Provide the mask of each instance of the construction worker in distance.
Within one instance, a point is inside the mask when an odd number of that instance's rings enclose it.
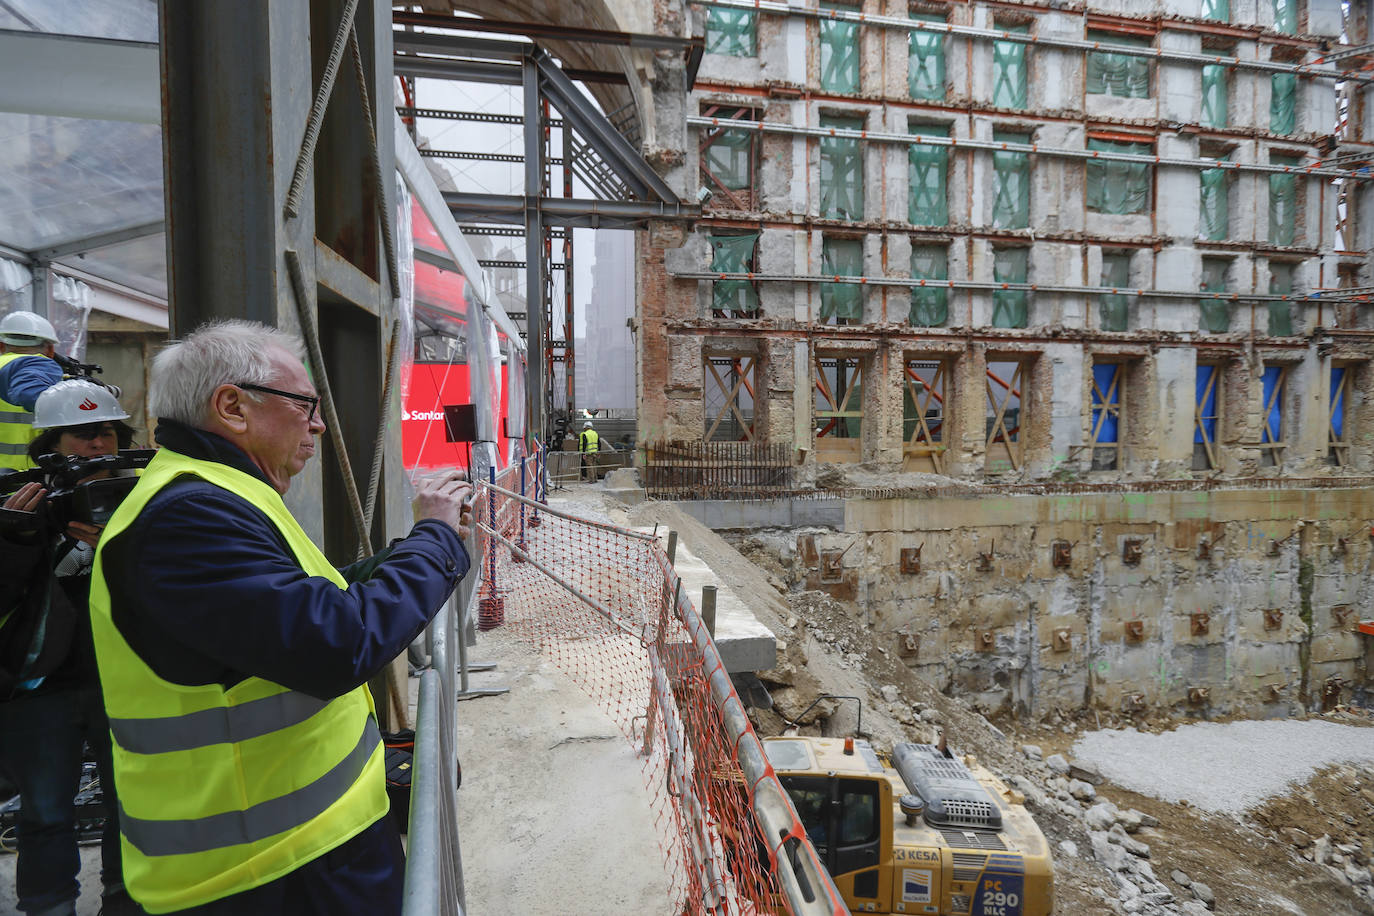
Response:
[[[27,482],[5,500],[6,524],[0,528],[0,608],[0,679],[0,769],[18,786],[20,801],[16,836],[21,849],[15,872],[18,910],[31,916],[74,916],[80,888],[76,797],[83,783],[83,743],[95,758],[107,813],[101,840],[102,913],[107,916],[142,913],[124,891],[109,725],[99,686],[88,604],[92,565],[101,527],[46,510],[48,492],[41,482]],[[42,430],[28,448],[34,458],[50,453],[84,459],[111,455],[132,445],[128,416],[110,391],[96,382],[72,379],[58,382],[37,398],[34,423]]]
[[[53,358],[57,336],[51,323],[32,311],[12,311],[0,319],[0,469],[22,470],[34,466],[27,453],[27,447],[39,430],[32,426],[34,404],[39,395],[62,379],[62,369]]]
[[[588,456],[594,456],[599,450],[599,436],[593,427],[593,423],[589,420],[584,423],[578,441],[578,450],[581,456],[581,477],[585,480],[589,478],[594,481],[596,477],[596,469],[595,458]]]

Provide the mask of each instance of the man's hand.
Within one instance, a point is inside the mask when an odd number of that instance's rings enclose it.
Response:
[[[460,471],[449,471],[421,479],[418,484],[413,507],[416,519],[433,518],[445,522],[455,529],[461,538],[467,539],[471,535],[473,489]]]

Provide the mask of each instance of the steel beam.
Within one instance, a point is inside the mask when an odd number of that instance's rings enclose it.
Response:
[[[456,192],[445,192],[443,196],[457,220],[477,223],[486,222],[508,224],[519,223],[521,214],[533,208],[545,216],[548,225],[579,228],[639,228],[651,220],[691,220],[701,217],[701,209],[698,205],[676,204],[647,201],[607,201],[595,199],[541,197],[531,204],[526,196]]]
[[[396,75],[489,84],[517,86],[521,84],[521,69],[519,65],[494,62],[397,55],[393,61]]]
[[[541,121],[543,114],[539,88],[539,74],[533,60],[525,59],[522,74],[524,126],[524,197],[519,202],[526,231],[526,294],[527,310],[526,329],[529,352],[527,379],[527,425],[543,441],[547,435],[547,413],[550,397],[545,348],[549,330],[545,325],[544,303],[545,279],[543,249],[547,239],[544,216],[537,203],[546,192],[544,180],[544,129]]]
[[[446,29],[467,32],[483,32],[525,36],[535,39],[569,41],[584,44],[599,44],[653,50],[687,51],[704,45],[704,38],[682,38],[664,35],[595,29],[550,22],[536,22],[463,17],[396,11],[392,20],[399,25]]]
[[[152,222],[131,226],[94,235],[64,241],[35,251],[35,257],[47,260],[56,260],[137,239],[159,234],[165,231],[165,223],[162,219]]]
[[[161,120],[158,44],[21,31],[0,30],[0,111],[75,118],[155,124]]]

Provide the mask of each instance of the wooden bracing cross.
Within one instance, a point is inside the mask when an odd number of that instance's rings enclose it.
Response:
[[[1329,450],[1337,466],[1346,466],[1349,461],[1349,452],[1350,444],[1349,437],[1343,435],[1346,431],[1346,404],[1348,406],[1351,386],[1352,367],[1344,366],[1341,375],[1340,382],[1331,392],[1328,415],[1328,442]],[[1341,431],[1337,431],[1337,418],[1341,419]]]
[[[724,404],[705,434],[704,441],[711,441],[727,415],[733,414],[743,435],[743,441],[755,441],[755,433],[752,419],[746,419],[739,407],[739,395],[742,389],[748,394],[751,403],[756,403],[754,386],[752,381],[757,358],[752,356],[723,358],[709,357],[705,360],[707,371],[714,380],[719,392],[725,395]],[[718,363],[730,366],[727,375],[733,374],[735,378],[733,385],[728,384],[716,367]]]
[[[1278,377],[1264,406],[1262,414],[1261,448],[1269,451],[1276,465],[1280,462],[1282,450],[1287,446],[1284,437],[1282,406],[1289,368],[1288,364],[1277,367],[1279,371]],[[1276,407],[1279,407],[1278,429],[1271,428],[1271,418]]]
[[[1110,382],[1105,393],[1099,385],[1095,374],[1092,380],[1092,409],[1099,414],[1092,430],[1091,442],[1094,447],[1119,448],[1121,429],[1120,425],[1121,411],[1119,388],[1123,368],[1121,364],[1114,364]],[[1099,442],[1106,420],[1113,416],[1117,421],[1117,442]]]
[[[729,209],[750,211],[754,209],[755,154],[758,135],[749,128],[749,145],[747,155],[747,187],[743,189],[729,189],[721,178],[713,173],[708,165],[707,149],[719,139],[725,131],[733,129],[731,125],[723,123],[716,127],[703,131],[699,143],[699,166],[703,185],[709,188],[713,194],[722,194],[730,203]],[[704,117],[745,121],[757,120],[751,109],[728,106],[711,105],[702,112]]]
[[[820,400],[826,407],[817,406],[815,418],[829,420],[817,433],[817,437],[832,436],[838,438],[848,436],[848,425],[838,421],[849,419],[863,419],[862,403],[855,401],[856,395],[861,396],[863,381],[863,362],[859,357],[823,356],[818,352],[814,357],[815,385]],[[823,363],[831,360],[835,366],[836,385],[841,388],[842,393],[838,398],[832,389]],[[846,377],[846,364],[853,361],[853,372]]]
[[[1020,470],[1021,460],[1019,436],[1020,422],[1015,426],[1010,428],[1006,427],[1006,411],[1013,397],[1017,398],[1018,406],[1024,403],[1020,389],[1024,382],[1025,370],[1025,363],[1017,360],[1012,378],[1009,382],[1000,378],[990,367],[987,371],[986,389],[989,405],[994,413],[994,420],[989,431],[986,447],[990,453],[993,443],[1003,443],[1014,470]],[[1002,389],[1002,395],[999,400],[994,384]]]
[[[915,408],[915,427],[906,447],[909,453],[928,454],[937,473],[943,474],[943,454],[945,447],[938,437],[942,432],[945,405],[943,394],[946,376],[947,363],[943,360],[938,363],[934,376],[928,382],[919,374],[915,360],[905,365],[904,382],[907,394]],[[934,430],[930,426],[927,417],[933,403],[937,405]]]
[[[1218,459],[1214,436],[1209,436],[1207,428],[1207,420],[1211,419],[1215,421],[1216,417],[1205,417],[1203,411],[1209,402],[1215,403],[1214,397],[1217,393],[1217,386],[1218,380],[1221,375],[1221,367],[1214,366],[1202,393],[1197,397],[1194,410],[1195,428],[1201,440],[1207,457],[1208,467],[1213,469],[1218,467]]]

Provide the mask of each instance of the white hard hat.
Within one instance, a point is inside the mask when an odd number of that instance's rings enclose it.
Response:
[[[79,426],[94,423],[129,419],[129,415],[121,407],[113,394],[101,385],[79,379],[67,379],[54,384],[39,395],[35,404],[33,426],[39,428]]]
[[[17,346],[36,346],[43,342],[57,343],[58,339],[52,324],[41,316],[30,311],[18,310],[9,313],[0,319],[0,341]]]
[[[593,425],[591,421],[584,422],[583,429],[592,429]]]

